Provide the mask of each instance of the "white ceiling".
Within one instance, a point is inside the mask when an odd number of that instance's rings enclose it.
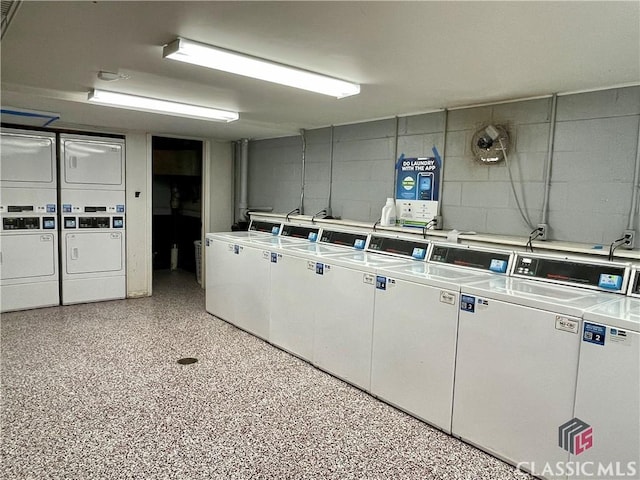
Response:
[[[349,123],[465,105],[580,90],[640,83],[640,2],[588,1],[560,2],[456,2],[195,2],[25,1],[21,5],[1,44],[2,105],[59,112],[58,127],[94,126],[107,131],[141,131],[164,134],[225,139],[274,137],[298,133],[299,129]],[[361,83],[361,95],[339,99],[162,59],[162,46],[178,36],[227,48]],[[240,120],[229,125],[124,110],[87,104],[87,92],[94,87],[240,111]],[[99,69],[128,74],[130,79],[107,83],[96,78]]]

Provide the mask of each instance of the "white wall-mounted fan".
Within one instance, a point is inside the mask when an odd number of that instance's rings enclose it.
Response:
[[[484,164],[493,164],[504,160],[506,151],[508,151],[510,144],[508,133],[504,127],[497,125],[488,125],[481,128],[473,135],[471,147],[475,159]]]

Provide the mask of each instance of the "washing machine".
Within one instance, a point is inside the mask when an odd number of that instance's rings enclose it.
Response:
[[[309,242],[284,246],[271,251],[276,254],[275,262],[271,263],[270,327],[269,342],[309,362],[313,361],[314,305],[317,300],[316,285],[318,278],[316,274],[316,264],[323,255],[365,248],[368,234],[322,229],[318,242]]]
[[[124,191],[116,191],[98,190],[93,192],[90,205],[80,203],[87,198],[81,190],[67,192],[61,216],[61,237],[62,305],[126,298],[126,268]]]
[[[370,391],[371,359],[374,305],[377,271],[386,266],[399,265],[411,262],[424,261],[428,247],[428,241],[371,234],[365,250],[323,256],[314,262],[316,281],[312,312],[314,317],[313,344],[313,363],[318,367],[366,391]]]
[[[239,257],[240,253],[244,251],[244,244],[258,238],[277,236],[280,232],[281,224],[276,222],[256,221],[252,220],[248,231],[220,232],[205,234],[205,265],[207,278],[205,307],[206,311],[230,323],[234,323],[239,300],[235,299],[235,295],[240,295],[243,272],[238,269]]]
[[[273,235],[278,236],[283,225],[278,222],[262,221],[252,220],[247,231],[216,232],[215,235],[224,237],[237,239],[250,238],[257,238],[263,236]]]
[[[582,428],[573,435],[573,451],[569,460],[582,466],[582,472],[595,479],[607,479],[621,476],[640,478],[640,269],[633,269],[628,295],[599,305],[585,311],[582,329],[574,417],[578,419]]]
[[[207,234],[205,245],[207,249],[206,258],[207,265],[206,310],[210,313],[266,340],[269,340],[270,300],[271,280],[270,275],[271,263],[277,261],[277,254],[270,251],[275,248],[316,239],[320,228],[288,224],[283,226],[279,236],[264,235],[241,238],[227,236],[220,234]]]
[[[488,279],[492,275],[506,275],[513,256],[513,252],[487,248],[440,244],[432,244],[428,263],[416,262],[406,265],[383,268],[379,271],[375,296],[371,377],[371,394],[447,432],[451,433],[451,419],[460,291],[461,285]]]
[[[488,280],[463,286],[461,290],[452,423],[452,433],[494,455],[544,478],[566,478],[554,466],[567,463],[570,454],[558,443],[559,429],[573,418],[583,312],[625,292],[629,273],[628,264],[518,253],[512,271],[513,278],[495,276]]]
[[[51,133],[2,128],[0,136],[0,308],[2,312],[55,305],[59,305],[59,281],[58,258],[56,148],[55,134]]]

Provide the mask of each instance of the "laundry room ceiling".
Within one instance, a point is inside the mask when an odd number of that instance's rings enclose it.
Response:
[[[2,105],[61,113],[55,126],[73,128],[89,125],[107,131],[139,131],[159,134],[226,139],[277,137],[296,133],[302,128],[309,129],[479,103],[638,83],[640,79],[640,3],[636,1],[522,2],[446,1],[418,2],[216,2],[22,1],[1,42]],[[317,72],[361,84],[361,94],[339,99],[162,58],[163,45],[182,37]],[[86,95],[93,87],[240,112],[240,120],[230,123],[217,123],[88,104]],[[96,77],[101,69],[128,77],[109,82]]]

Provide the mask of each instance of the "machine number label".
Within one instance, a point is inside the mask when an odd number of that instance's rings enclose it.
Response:
[[[270,260],[271,258],[271,263],[277,263],[278,259],[278,257],[277,253],[273,252],[271,254]]]
[[[475,313],[475,304],[476,300],[475,297],[467,295],[462,295],[461,298],[460,306],[460,310],[466,311],[470,313]]]
[[[455,293],[454,293],[444,290],[440,292],[440,302],[452,305],[455,305],[456,297]]]
[[[208,247],[210,246],[210,239],[206,238],[205,241],[205,246]]]
[[[558,330],[566,331],[571,333],[578,334],[579,326],[579,321],[569,319],[569,318],[557,315],[555,322],[555,328]]]
[[[316,270],[316,274],[323,275],[324,273],[324,265],[321,263],[316,263],[315,270]]]
[[[583,332],[583,341],[599,345],[604,346],[605,342],[605,337],[606,327],[599,325],[585,322]]]
[[[240,252],[240,246],[238,245],[233,245],[233,248],[234,254],[239,254]]]
[[[387,282],[387,278],[383,276],[376,276],[376,288],[380,290],[386,290]]]
[[[363,283],[371,285],[375,285],[376,283],[376,276],[372,274],[366,273],[364,274],[363,275]]]

